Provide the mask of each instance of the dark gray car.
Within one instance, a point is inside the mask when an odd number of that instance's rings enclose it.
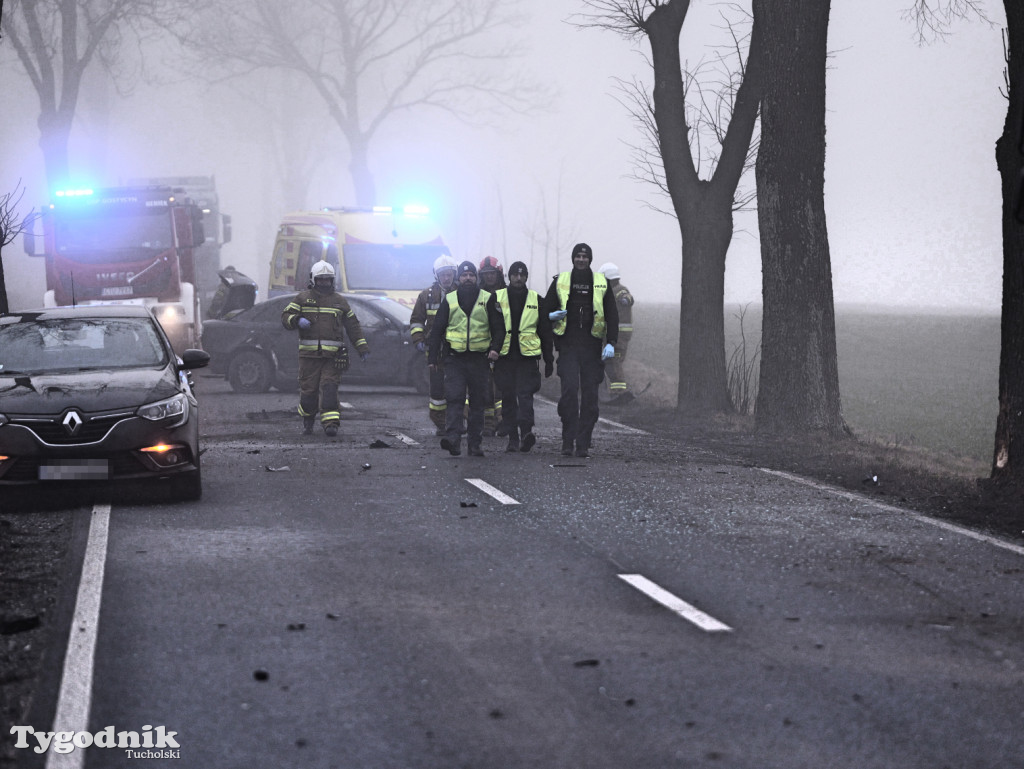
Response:
[[[47,309],[0,315],[0,486],[151,480],[167,486],[177,498],[198,499],[202,492],[198,430],[198,406],[188,371],[208,365],[209,356],[201,350],[187,350],[179,360],[160,326],[146,308],[131,305]]]
[[[281,322],[282,311],[296,294],[277,296],[222,319],[205,321],[203,325],[203,347],[211,356],[210,370],[227,378],[235,391],[245,393],[267,392],[272,386],[285,391],[297,390],[298,354],[298,333],[284,328]],[[410,343],[409,331],[410,309],[391,299],[375,295],[344,293],[345,297],[358,319],[371,351],[369,359],[363,363],[350,348],[350,366],[341,381],[351,384],[411,386],[421,393],[427,393],[429,385],[425,356]]]

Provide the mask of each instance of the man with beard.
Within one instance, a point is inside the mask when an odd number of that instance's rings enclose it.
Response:
[[[482,438],[486,392],[489,380],[489,363],[498,359],[505,334],[504,320],[496,305],[494,295],[477,287],[477,271],[473,262],[465,261],[458,266],[456,291],[447,294],[436,314],[429,341],[429,367],[434,371],[443,362],[446,403],[446,434],[440,445],[455,457],[461,453],[461,433],[467,432],[468,452],[469,456],[483,456]],[[462,411],[468,394],[469,406],[468,423]]]
[[[495,363],[494,378],[500,390],[503,407],[501,432],[508,434],[507,452],[529,452],[537,440],[532,430],[534,423],[534,394],[540,389],[541,381],[538,363],[542,356],[545,362],[545,377],[551,376],[553,369],[552,334],[547,314],[542,312],[540,298],[537,292],[526,288],[528,269],[522,261],[511,264],[508,275],[509,286],[496,292],[496,300],[504,320],[506,331],[500,359]]]
[[[558,357],[558,373],[561,384],[558,412],[562,422],[562,455],[577,457],[588,457],[591,444],[592,432],[599,416],[598,391],[604,376],[604,360],[613,357],[618,335],[618,314],[615,302],[604,275],[591,270],[593,256],[591,246],[580,242],[572,250],[573,270],[560,273],[552,282],[546,296],[545,305],[552,323]]]

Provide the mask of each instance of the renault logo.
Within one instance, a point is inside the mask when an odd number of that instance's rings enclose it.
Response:
[[[72,437],[76,436],[80,429],[84,423],[83,419],[77,411],[71,410],[65,416],[62,423],[68,435]]]

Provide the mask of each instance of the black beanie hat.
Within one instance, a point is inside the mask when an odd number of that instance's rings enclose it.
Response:
[[[510,266],[509,271],[509,275],[517,274],[521,274],[524,276],[528,276],[528,269],[525,263],[521,261],[516,261]]]
[[[593,256],[591,247],[585,243],[578,243],[573,247],[572,254],[573,259],[577,254],[581,254],[585,256],[592,262]]]
[[[476,267],[472,262],[467,260],[458,265],[457,275],[460,279],[463,274],[468,272],[476,275],[477,271]]]

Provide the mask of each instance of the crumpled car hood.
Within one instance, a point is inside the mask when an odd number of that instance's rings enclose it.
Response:
[[[181,391],[176,373],[171,368],[149,369],[102,369],[79,372],[0,376],[0,413],[31,415],[57,414],[72,406],[86,412],[96,412],[131,408],[168,398]]]

